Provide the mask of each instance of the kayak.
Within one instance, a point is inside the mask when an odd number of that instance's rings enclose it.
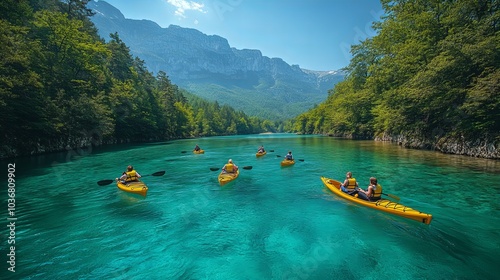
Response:
[[[327,187],[335,194],[343,198],[355,203],[378,210],[396,215],[402,217],[414,220],[426,224],[430,224],[432,220],[432,215],[425,213],[419,211],[395,202],[385,199],[380,199],[380,200],[371,202],[346,193],[341,190],[340,189],[341,182],[331,179],[325,177],[321,177],[321,179],[326,187]]]
[[[130,182],[125,184],[120,181],[117,182],[117,187],[121,190],[132,193],[137,194],[144,196],[146,196],[148,189],[148,188],[142,181]]]
[[[221,172],[218,176],[218,180],[220,185],[222,186],[236,179],[239,175],[240,170],[237,170],[236,173],[229,173]]]
[[[268,153],[265,151],[263,152],[258,152],[256,153],[256,157],[260,157],[265,155]]]
[[[282,167],[294,165],[295,164],[295,160],[289,160],[283,159],[285,160],[282,160],[280,164],[281,164]]]
[[[196,154],[204,154],[204,150],[202,149],[201,149],[197,151],[195,150],[193,150],[193,153]]]

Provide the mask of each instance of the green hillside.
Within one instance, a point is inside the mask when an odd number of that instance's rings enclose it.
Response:
[[[336,85],[325,102],[295,119],[295,130],[302,133],[319,133],[360,138],[378,137],[400,142],[407,146],[436,148],[449,152],[463,153],[458,149],[470,147],[480,147],[485,150],[498,150],[500,131],[500,14],[498,1],[473,1],[469,0],[447,1],[393,1],[383,0],[386,17],[374,25],[378,35],[352,47],[353,58],[346,70],[348,74],[343,82]]]

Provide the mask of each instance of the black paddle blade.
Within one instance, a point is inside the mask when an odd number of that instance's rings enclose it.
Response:
[[[160,171],[156,172],[150,175],[155,176],[163,176],[165,173],[165,171]]]
[[[269,150],[269,152],[274,152],[274,150]]]
[[[244,166],[243,169],[248,170],[250,170],[254,167],[250,166]]]
[[[102,181],[98,181],[97,183],[99,186],[103,186],[111,184],[111,183],[115,181],[113,180],[100,180]]]
[[[299,159],[299,161],[303,162],[305,160],[303,159]]]
[[[281,155],[277,155],[277,157],[281,157]]]
[[[216,167],[215,167],[211,167],[210,170],[212,171],[216,171],[220,169]]]

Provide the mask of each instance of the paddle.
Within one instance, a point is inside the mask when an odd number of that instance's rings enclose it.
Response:
[[[274,150],[269,150],[269,152],[274,152]]]
[[[181,153],[187,153],[187,151],[181,151]]]
[[[246,170],[250,170],[254,167],[252,166],[243,166],[245,167],[241,167]],[[212,171],[216,171],[220,169],[217,167],[210,167],[211,172]]]
[[[305,160],[303,159],[299,159],[297,160],[303,162]],[[281,155],[277,155],[277,157],[281,157]]]
[[[109,180],[102,180],[97,182],[97,183],[99,186],[103,186],[108,185],[115,181],[116,180],[111,180],[107,179]],[[153,176],[163,176],[165,173],[165,171],[159,171],[152,174],[143,175],[142,177]]]
[[[396,200],[398,200],[399,202],[400,198],[399,197],[395,195],[382,193],[382,195],[385,195],[395,199]]]

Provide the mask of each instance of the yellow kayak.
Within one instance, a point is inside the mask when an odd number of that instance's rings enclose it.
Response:
[[[340,197],[364,206],[368,207],[410,219],[426,224],[430,224],[432,220],[432,215],[424,213],[419,211],[403,205],[389,200],[383,199],[376,201],[371,202],[348,194],[344,192],[340,189],[341,182],[331,179],[324,177],[320,177],[325,186],[329,188],[332,192]]]
[[[197,151],[195,150],[193,150],[193,153],[196,154],[204,154],[205,151],[202,149],[201,149]]]
[[[236,173],[229,173],[221,172],[218,176],[218,180],[220,185],[222,186],[236,179],[239,175],[240,171],[238,170],[237,169]]]
[[[131,182],[125,184],[120,181],[117,182],[117,187],[122,190],[126,192],[128,192],[141,195],[144,196],[146,196],[148,189],[148,187],[142,182],[141,181]]]
[[[260,157],[266,155],[267,153],[265,150],[264,152],[260,153],[262,152],[257,152],[256,155],[256,157]]]
[[[290,166],[295,164],[295,160],[289,160],[285,159],[283,160],[282,160],[280,164],[282,167],[286,166]]]

